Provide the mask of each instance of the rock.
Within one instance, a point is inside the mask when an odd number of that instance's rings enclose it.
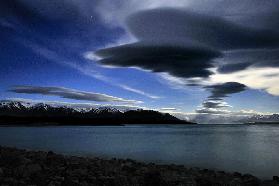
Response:
[[[54,186],[61,185],[61,183],[53,181],[52,181],[46,186]]]
[[[248,174],[246,174],[242,176],[242,180],[244,185],[247,186],[256,186],[260,185],[260,180],[253,176]]]
[[[208,179],[204,177],[199,177],[195,179],[196,182],[198,186],[209,186],[213,185],[211,181]]]
[[[11,167],[15,167],[23,164],[27,161],[24,160],[26,160],[24,156],[18,152],[10,151],[12,152],[8,151],[3,151],[5,152],[2,152],[1,158],[1,162],[5,163],[6,166]]]
[[[40,151],[41,152],[37,152],[31,155],[32,156],[28,157],[38,161],[45,161],[47,157],[47,155],[48,153]]]
[[[164,179],[163,181],[163,179],[160,172],[156,171],[151,171],[146,173],[145,172],[144,179],[144,185],[147,186],[152,186],[159,185],[157,186],[161,185],[159,186],[167,185],[165,181]]]
[[[83,186],[88,186],[88,183],[85,181],[83,181],[79,184]]]
[[[11,177],[8,177],[4,179],[3,182],[8,185],[17,185],[17,180],[16,179]]]
[[[88,172],[87,173],[87,169],[85,169],[79,168],[81,169],[76,169],[71,172],[71,176],[72,175],[77,177],[86,176]]]
[[[242,180],[239,178],[235,178],[230,182],[229,186],[241,186],[242,184]]]
[[[24,173],[26,173],[25,169],[25,165],[21,165],[19,166],[15,168],[14,168],[13,172],[15,176],[20,177],[27,177],[28,175]]]
[[[21,159],[21,164],[26,165],[31,163],[33,161],[29,159],[24,157],[24,158]]]
[[[4,172],[2,168],[0,166],[0,177],[4,175]]]
[[[26,174],[29,175],[36,173],[42,170],[41,166],[38,164],[29,164],[31,165],[27,165],[25,171]]]
[[[66,177],[62,183],[61,184],[61,185],[66,186],[74,186],[79,185],[79,181],[76,179],[71,178],[73,177]]]
[[[99,181],[102,185],[106,185],[110,186],[111,185],[115,185],[114,182],[115,184],[115,179],[113,177],[107,176],[101,176],[100,178],[99,176]]]
[[[270,180],[266,180],[262,181],[262,182],[260,186],[279,186],[279,185],[276,181]]]
[[[135,172],[137,170],[135,166],[134,166],[132,162],[125,162],[127,163],[123,163],[121,164],[122,170],[123,171],[127,171],[125,172],[131,173]]]
[[[234,172],[233,175],[235,177],[241,177],[242,175],[242,174],[238,172]]]
[[[60,181],[64,181],[64,177],[60,176],[55,176],[55,180]]]

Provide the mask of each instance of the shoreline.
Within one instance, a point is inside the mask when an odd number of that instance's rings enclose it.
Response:
[[[180,165],[160,165],[152,163],[144,163],[129,159],[105,159],[94,157],[82,157],[57,154],[52,152],[24,150],[15,148],[0,146],[0,183],[4,185],[23,185],[53,186],[60,185],[65,186],[78,185],[83,186],[92,185],[97,186],[101,185],[112,186],[128,186],[132,185],[145,186],[159,185],[166,186],[184,185],[199,186],[205,186],[216,185],[220,186],[224,185],[233,186],[274,186],[279,185],[279,178],[275,175],[272,180],[263,180],[248,174],[242,174],[237,172],[231,173],[206,169],[194,168],[190,168]]]

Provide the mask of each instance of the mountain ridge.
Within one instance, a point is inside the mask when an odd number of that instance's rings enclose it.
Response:
[[[270,124],[275,123],[273,124],[278,123],[279,123],[279,114],[271,114],[269,115],[254,115],[248,118],[241,120],[242,123],[252,123],[250,124],[256,123],[254,124],[259,123],[265,123]]]
[[[194,123],[187,121],[179,119],[167,113],[162,113],[157,111],[151,110],[145,110],[141,109],[121,111],[115,108],[105,107],[94,108],[88,109],[77,109],[65,106],[52,106],[48,104],[44,103],[38,103],[34,104],[24,103],[17,101],[2,102],[0,104],[0,125],[7,125],[14,124],[21,125],[43,124],[60,125],[113,125],[136,124],[194,124]]]

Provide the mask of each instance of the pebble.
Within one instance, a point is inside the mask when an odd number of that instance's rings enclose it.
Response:
[[[1,177],[4,173],[3,169],[0,167],[0,175]]]
[[[70,156],[65,156],[57,154],[51,151],[47,152],[39,152],[20,150],[14,148],[0,147],[0,185],[17,185],[28,186],[32,185],[61,186],[122,186],[204,186],[210,185],[227,186],[279,186],[279,177],[274,175],[273,180],[263,181],[249,174],[242,174],[237,172],[233,173],[229,173],[222,171],[215,171],[207,169],[193,168],[187,168],[183,166],[173,165],[157,165],[153,163],[142,163],[129,159],[112,159],[108,160],[97,158],[86,158]]]

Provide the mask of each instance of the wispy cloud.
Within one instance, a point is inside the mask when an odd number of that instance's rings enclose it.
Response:
[[[15,29],[13,28],[15,28],[14,24],[6,19],[2,18],[0,18],[0,27],[9,28]]]
[[[152,99],[158,99],[162,97],[154,95],[153,95],[144,91],[134,88],[124,84],[115,82],[110,78],[100,73],[100,72],[93,68],[87,65],[83,65],[79,63],[75,63],[72,61],[64,58],[59,55],[54,51],[37,44],[33,43],[27,42],[29,44],[25,44],[26,46],[31,48],[35,53],[49,60],[74,69],[87,76],[100,80],[109,84],[137,94],[145,96]],[[87,52],[83,54],[84,59],[95,60],[101,59],[99,57],[92,52]]]
[[[90,52],[85,52],[83,55],[84,58],[92,61],[97,61],[101,59],[99,56],[98,56],[93,52],[88,51]]]
[[[79,91],[81,90],[72,89],[61,87],[52,87],[32,86],[16,86],[12,88],[9,90],[16,93],[33,94],[37,94],[49,96],[57,96],[61,98],[64,98],[78,100],[83,100],[99,102],[120,102],[134,104],[138,103],[142,103],[141,101],[131,100],[126,99],[112,96],[105,94],[97,93],[93,92]]]
[[[171,107],[170,107],[166,107],[164,108],[160,108],[160,110],[167,111],[175,111],[179,109]]]
[[[128,90],[128,91],[136,93],[147,97],[153,99],[160,99],[161,97],[153,95],[152,95],[141,90],[130,87],[126,85],[120,84],[119,83],[119,87],[123,88],[124,90]]]

